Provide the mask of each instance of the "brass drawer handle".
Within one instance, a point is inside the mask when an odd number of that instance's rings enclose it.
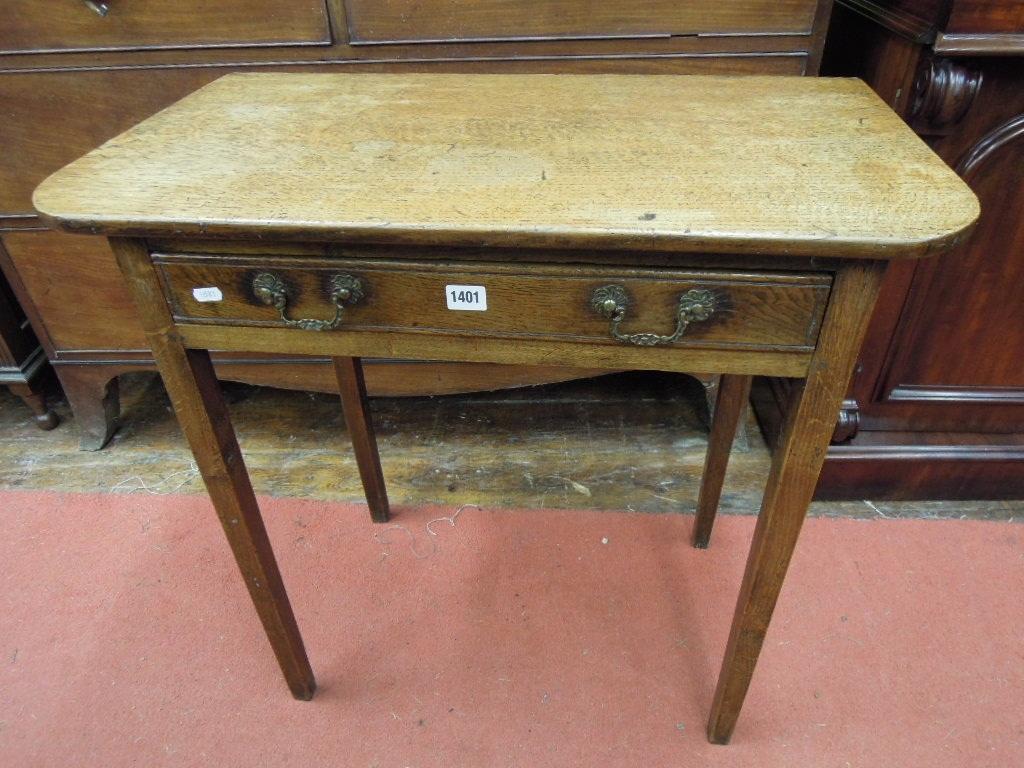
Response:
[[[611,320],[610,331],[613,338],[624,343],[642,346],[650,346],[672,344],[680,338],[691,323],[707,320],[715,311],[716,297],[711,291],[704,289],[692,289],[682,294],[679,298],[676,313],[676,328],[672,335],[661,335],[650,333],[623,334],[618,328],[625,318],[629,300],[625,288],[620,285],[608,285],[597,289],[592,293],[591,304],[595,311]]]
[[[330,320],[304,319],[289,319],[286,314],[288,298],[285,283],[277,276],[268,272],[256,274],[252,286],[254,294],[259,301],[278,310],[282,322],[289,326],[307,330],[324,331],[336,329],[341,324],[345,306],[358,303],[365,296],[361,280],[351,275],[338,273],[331,278],[329,298],[335,307],[335,316]]]
[[[84,5],[98,15],[105,18],[108,14],[110,9],[108,3],[95,0],[83,0]]]

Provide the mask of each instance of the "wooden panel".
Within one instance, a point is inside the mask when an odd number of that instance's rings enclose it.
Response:
[[[1019,0],[956,0],[952,5],[952,9],[946,31],[952,33],[1024,33],[1024,3]]]
[[[37,0],[5,0],[0,28],[0,53],[52,51],[258,45],[326,44],[330,42],[327,14],[323,0],[218,0],[211,2],[204,0],[97,0],[91,3],[75,0],[44,2]]]
[[[8,232],[3,235],[4,245],[37,312],[42,316],[46,331],[56,350],[148,349],[135,309],[109,247],[104,239],[71,236],[50,232]]]
[[[488,338],[495,337],[542,339],[621,345],[609,335],[609,320],[592,309],[591,296],[596,289],[611,284],[622,285],[630,298],[622,333],[673,333],[679,296],[693,289],[712,292],[716,308],[707,320],[692,323],[674,346],[696,346],[812,349],[831,283],[827,275],[755,274],[741,277],[715,271],[687,272],[534,266],[527,269],[467,263],[370,262],[346,259],[312,262],[275,258],[183,257],[156,255],[176,320],[188,322],[281,326],[277,311],[256,299],[252,286],[255,276],[266,271],[281,278],[287,287],[289,318],[331,318],[335,310],[329,299],[331,277],[343,273],[359,278],[367,296],[347,310],[341,330],[420,332]],[[480,285],[486,296],[486,311],[460,311],[447,309],[446,294],[446,285]],[[216,286],[224,298],[218,301],[197,301],[193,289]]]
[[[0,214],[23,214],[32,212],[31,193],[46,176],[98,145],[221,75],[218,69],[159,69],[155,70],[113,70],[0,74],[0,147],[15,149],[5,153],[0,166]]]
[[[602,2],[598,0],[345,0],[352,41],[364,42],[455,40],[482,40],[528,38],[661,35],[679,35],[703,33],[809,32],[817,3],[812,0],[642,0],[629,3]]]
[[[1024,332],[1018,287],[1024,282],[1024,221],[1018,212],[1024,210],[1024,190],[1019,171],[1024,165],[1024,60],[1008,59],[986,65],[985,82],[971,110],[955,131],[934,144],[944,156],[955,162],[982,202],[982,216],[968,243],[949,254],[919,265],[909,287],[909,295],[896,335],[898,344],[891,356],[882,391],[885,412],[872,419],[877,428],[981,432],[1010,432],[1024,430],[1024,411],[1018,403],[1024,398],[1024,369],[1019,362],[1024,353]]]
[[[325,239],[352,242],[569,247],[885,258],[922,256],[957,241],[978,215],[975,195],[862,83],[849,79],[603,76],[248,74],[228,75],[50,177],[34,193],[36,208],[55,225],[82,232]]]

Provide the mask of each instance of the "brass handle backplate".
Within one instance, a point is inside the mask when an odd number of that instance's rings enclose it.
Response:
[[[679,298],[676,311],[676,329],[671,335],[661,335],[650,333],[640,333],[626,334],[619,330],[620,324],[624,321],[630,301],[625,288],[620,285],[608,285],[594,290],[591,299],[591,305],[596,312],[610,320],[610,332],[613,338],[621,342],[641,346],[651,346],[672,344],[680,338],[691,323],[707,320],[715,312],[716,300],[714,293],[705,289],[692,289],[682,294]]]
[[[259,301],[278,310],[282,322],[289,326],[309,330],[322,331],[333,330],[341,325],[345,306],[357,304],[365,295],[362,283],[360,279],[348,274],[337,274],[332,277],[329,284],[329,297],[335,308],[335,316],[329,320],[307,319],[292,319],[287,317],[288,292],[284,281],[274,273],[263,272],[256,275],[252,284],[253,293]]]

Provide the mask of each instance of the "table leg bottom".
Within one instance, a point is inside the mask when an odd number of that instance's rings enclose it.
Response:
[[[390,509],[368,402],[361,361],[358,357],[336,357],[334,363],[346,425],[351,438],[359,472],[373,523],[384,523],[390,519]]]
[[[750,394],[752,377],[744,375],[722,375],[715,404],[705,463],[701,483],[693,534],[693,547],[707,549],[719,503],[730,452]]]

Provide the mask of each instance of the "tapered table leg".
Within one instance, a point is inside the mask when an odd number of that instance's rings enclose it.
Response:
[[[707,549],[720,499],[725,474],[732,445],[749,397],[752,377],[744,375],[722,375],[720,381],[716,398],[699,496],[693,536],[693,546]]]
[[[352,442],[357,464],[372,520],[379,523],[387,522],[390,516],[389,504],[367,398],[361,360],[354,357],[336,357],[334,362],[345,420]]]
[[[806,378],[795,390],[774,456],[742,583],[709,719],[708,736],[713,743],[727,744],[733,733],[806,512],[813,495],[837,417],[874,302],[882,272],[881,265],[870,262],[843,267],[837,275],[815,353]]]
[[[296,699],[310,700],[315,692],[315,681],[295,618],[278,568],[208,352],[204,350],[185,349],[173,329],[173,322],[162,297],[160,284],[144,245],[136,241],[114,238],[111,244],[135,298],[152,351],[182,429],[189,443],[238,566],[288,685]]]

